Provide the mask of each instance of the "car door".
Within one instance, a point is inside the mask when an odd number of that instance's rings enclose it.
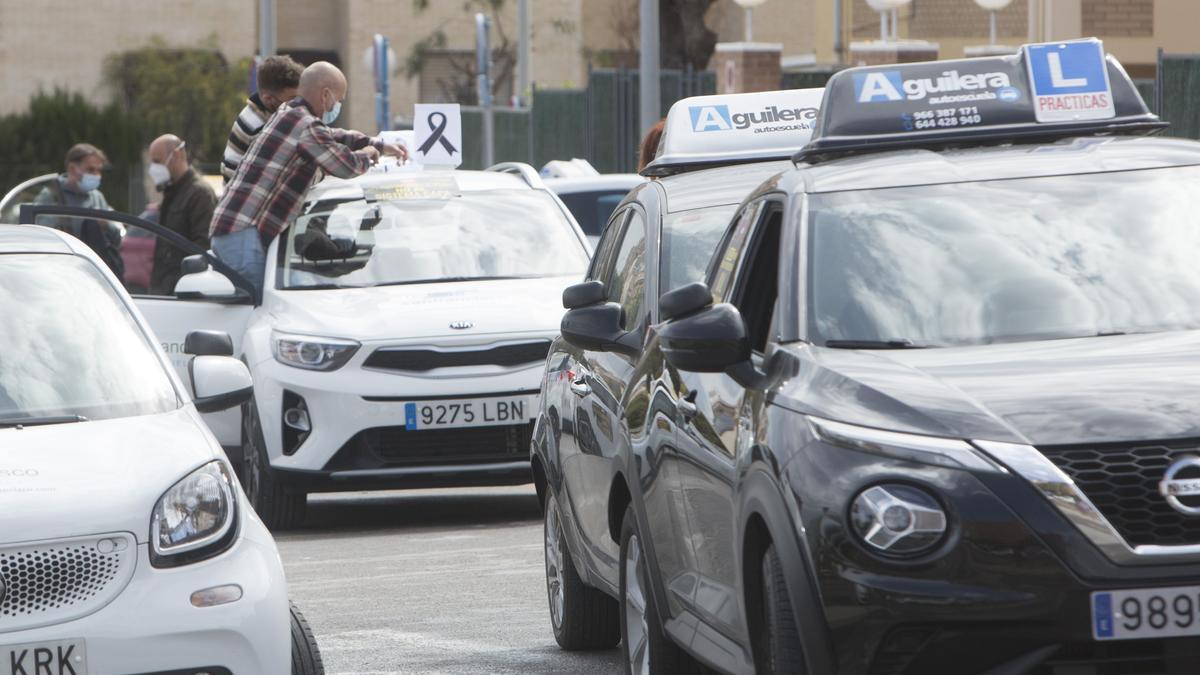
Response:
[[[100,218],[121,223],[126,227],[120,251],[124,267],[121,281],[146,319],[183,382],[190,387],[189,357],[183,350],[186,335],[193,330],[203,329],[227,332],[233,339],[235,356],[241,354],[241,343],[245,328],[255,307],[250,292],[244,292],[240,298],[219,301],[200,298],[180,299],[166,289],[153,288],[150,279],[155,253],[161,246],[179,249],[180,258],[197,254],[207,254],[214,269],[230,278],[238,289],[253,289],[252,285],[193,242],[164,226],[127,214],[53,205],[22,205],[20,212],[20,222],[32,224],[59,222],[64,218]],[[239,408],[205,414],[204,419],[224,447],[241,449],[241,422]]]
[[[683,496],[686,507],[687,540],[691,542],[696,583],[690,600],[693,611],[710,625],[733,638],[745,638],[738,634],[739,619],[736,516],[734,487],[739,458],[748,450],[752,436],[748,409],[755,394],[724,373],[690,373],[678,372],[680,411],[677,441]],[[753,359],[761,365],[772,323],[776,298],[782,202],[770,196],[744,205],[714,258],[709,278],[715,302],[731,302],[744,314],[754,351]]]

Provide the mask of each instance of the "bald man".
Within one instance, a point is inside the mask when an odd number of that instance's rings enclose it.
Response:
[[[368,137],[362,133],[331,127],[338,116],[347,91],[347,80],[338,68],[327,62],[316,62],[301,73],[297,98],[285,104],[271,117],[250,146],[215,211],[210,232],[213,252],[225,262],[253,283],[260,299],[264,282],[265,252],[273,241],[287,226],[300,207],[305,193],[319,171],[341,178],[349,178],[365,173],[381,153],[407,159],[404,147]]]
[[[155,139],[148,148],[148,172],[152,181],[163,196],[159,209],[159,222],[206,250],[209,245],[209,229],[217,199],[213,190],[191,166],[185,142],[174,134],[165,134]],[[155,247],[149,292],[156,295],[173,295],[175,285],[181,275],[180,267],[184,254],[182,250],[161,240]]]

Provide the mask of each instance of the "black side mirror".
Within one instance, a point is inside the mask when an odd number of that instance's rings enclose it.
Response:
[[[611,347],[625,334],[622,329],[623,309],[621,305],[609,302],[570,309],[563,317],[560,326],[563,337],[571,344],[582,349],[594,351],[614,351]]]
[[[206,255],[202,254],[194,254],[184,258],[181,263],[181,272],[183,276],[205,272],[209,269],[210,265]]]
[[[184,346],[184,352],[191,355],[200,356],[233,356],[233,343],[229,334],[223,331],[205,330],[193,330],[186,335]]]
[[[660,314],[664,320],[676,319],[700,310],[712,304],[712,295],[708,286],[702,282],[693,282],[663,294],[660,299]]]
[[[562,299],[564,308],[571,310],[601,303],[606,300],[607,292],[603,282],[593,280],[572,285],[564,289]]]
[[[666,323],[659,331],[664,356],[671,365],[681,370],[693,372],[722,372],[749,362],[751,349],[744,322],[737,308],[727,303],[723,303]]]

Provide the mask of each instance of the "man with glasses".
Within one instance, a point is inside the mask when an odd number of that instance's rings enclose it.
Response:
[[[163,195],[159,210],[159,223],[207,250],[209,244],[208,232],[217,199],[213,190],[191,166],[184,141],[173,134],[164,134],[150,144],[148,153],[150,162],[148,172],[156,187]],[[160,240],[155,248],[150,287],[150,292],[156,295],[172,295],[176,283],[181,275],[181,266],[184,250]]]

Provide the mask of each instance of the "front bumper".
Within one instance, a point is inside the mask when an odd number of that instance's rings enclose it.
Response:
[[[1093,591],[1200,585],[1200,568],[1182,565],[1123,567],[1111,563],[1023,479],[1012,473],[978,473],[905,461],[830,445],[794,427],[790,437],[810,439],[786,466],[785,474],[801,516],[797,535],[808,545],[814,580],[829,631],[831,655],[844,675],[900,675],[1000,673],[1048,675],[1139,675],[1196,673],[1200,660],[1200,637],[1099,642],[1093,639],[1090,600]],[[932,552],[910,560],[888,559],[870,552],[848,526],[851,499],[868,486],[891,482],[922,486],[939,497],[951,523],[946,539]]]
[[[122,673],[194,672],[201,671],[280,675],[291,673],[290,619],[285,580],[279,556],[265,529],[248,519],[243,522],[243,535],[230,550],[211,560],[169,569],[152,568],[146,543],[137,546],[136,569],[127,587],[110,603],[94,613],[75,620],[44,627],[0,633],[0,646],[82,639],[85,644],[89,675],[106,675]],[[238,584],[244,592],[240,601],[201,609],[190,605],[190,595],[196,591],[226,584]]]
[[[506,396],[537,396],[544,367],[541,363],[484,375],[448,377],[422,376],[360,368],[357,359],[342,369],[328,373],[301,370],[270,360],[254,366],[255,398],[273,474],[287,483],[310,492],[397,488],[527,484],[532,480],[529,468],[529,441],[535,405],[528,405],[529,423],[405,433],[405,402],[434,399]],[[285,394],[304,400],[312,430],[299,444],[287,447],[282,420]],[[400,452],[420,445],[421,452]],[[442,434],[442,438],[429,438],[430,433]]]

